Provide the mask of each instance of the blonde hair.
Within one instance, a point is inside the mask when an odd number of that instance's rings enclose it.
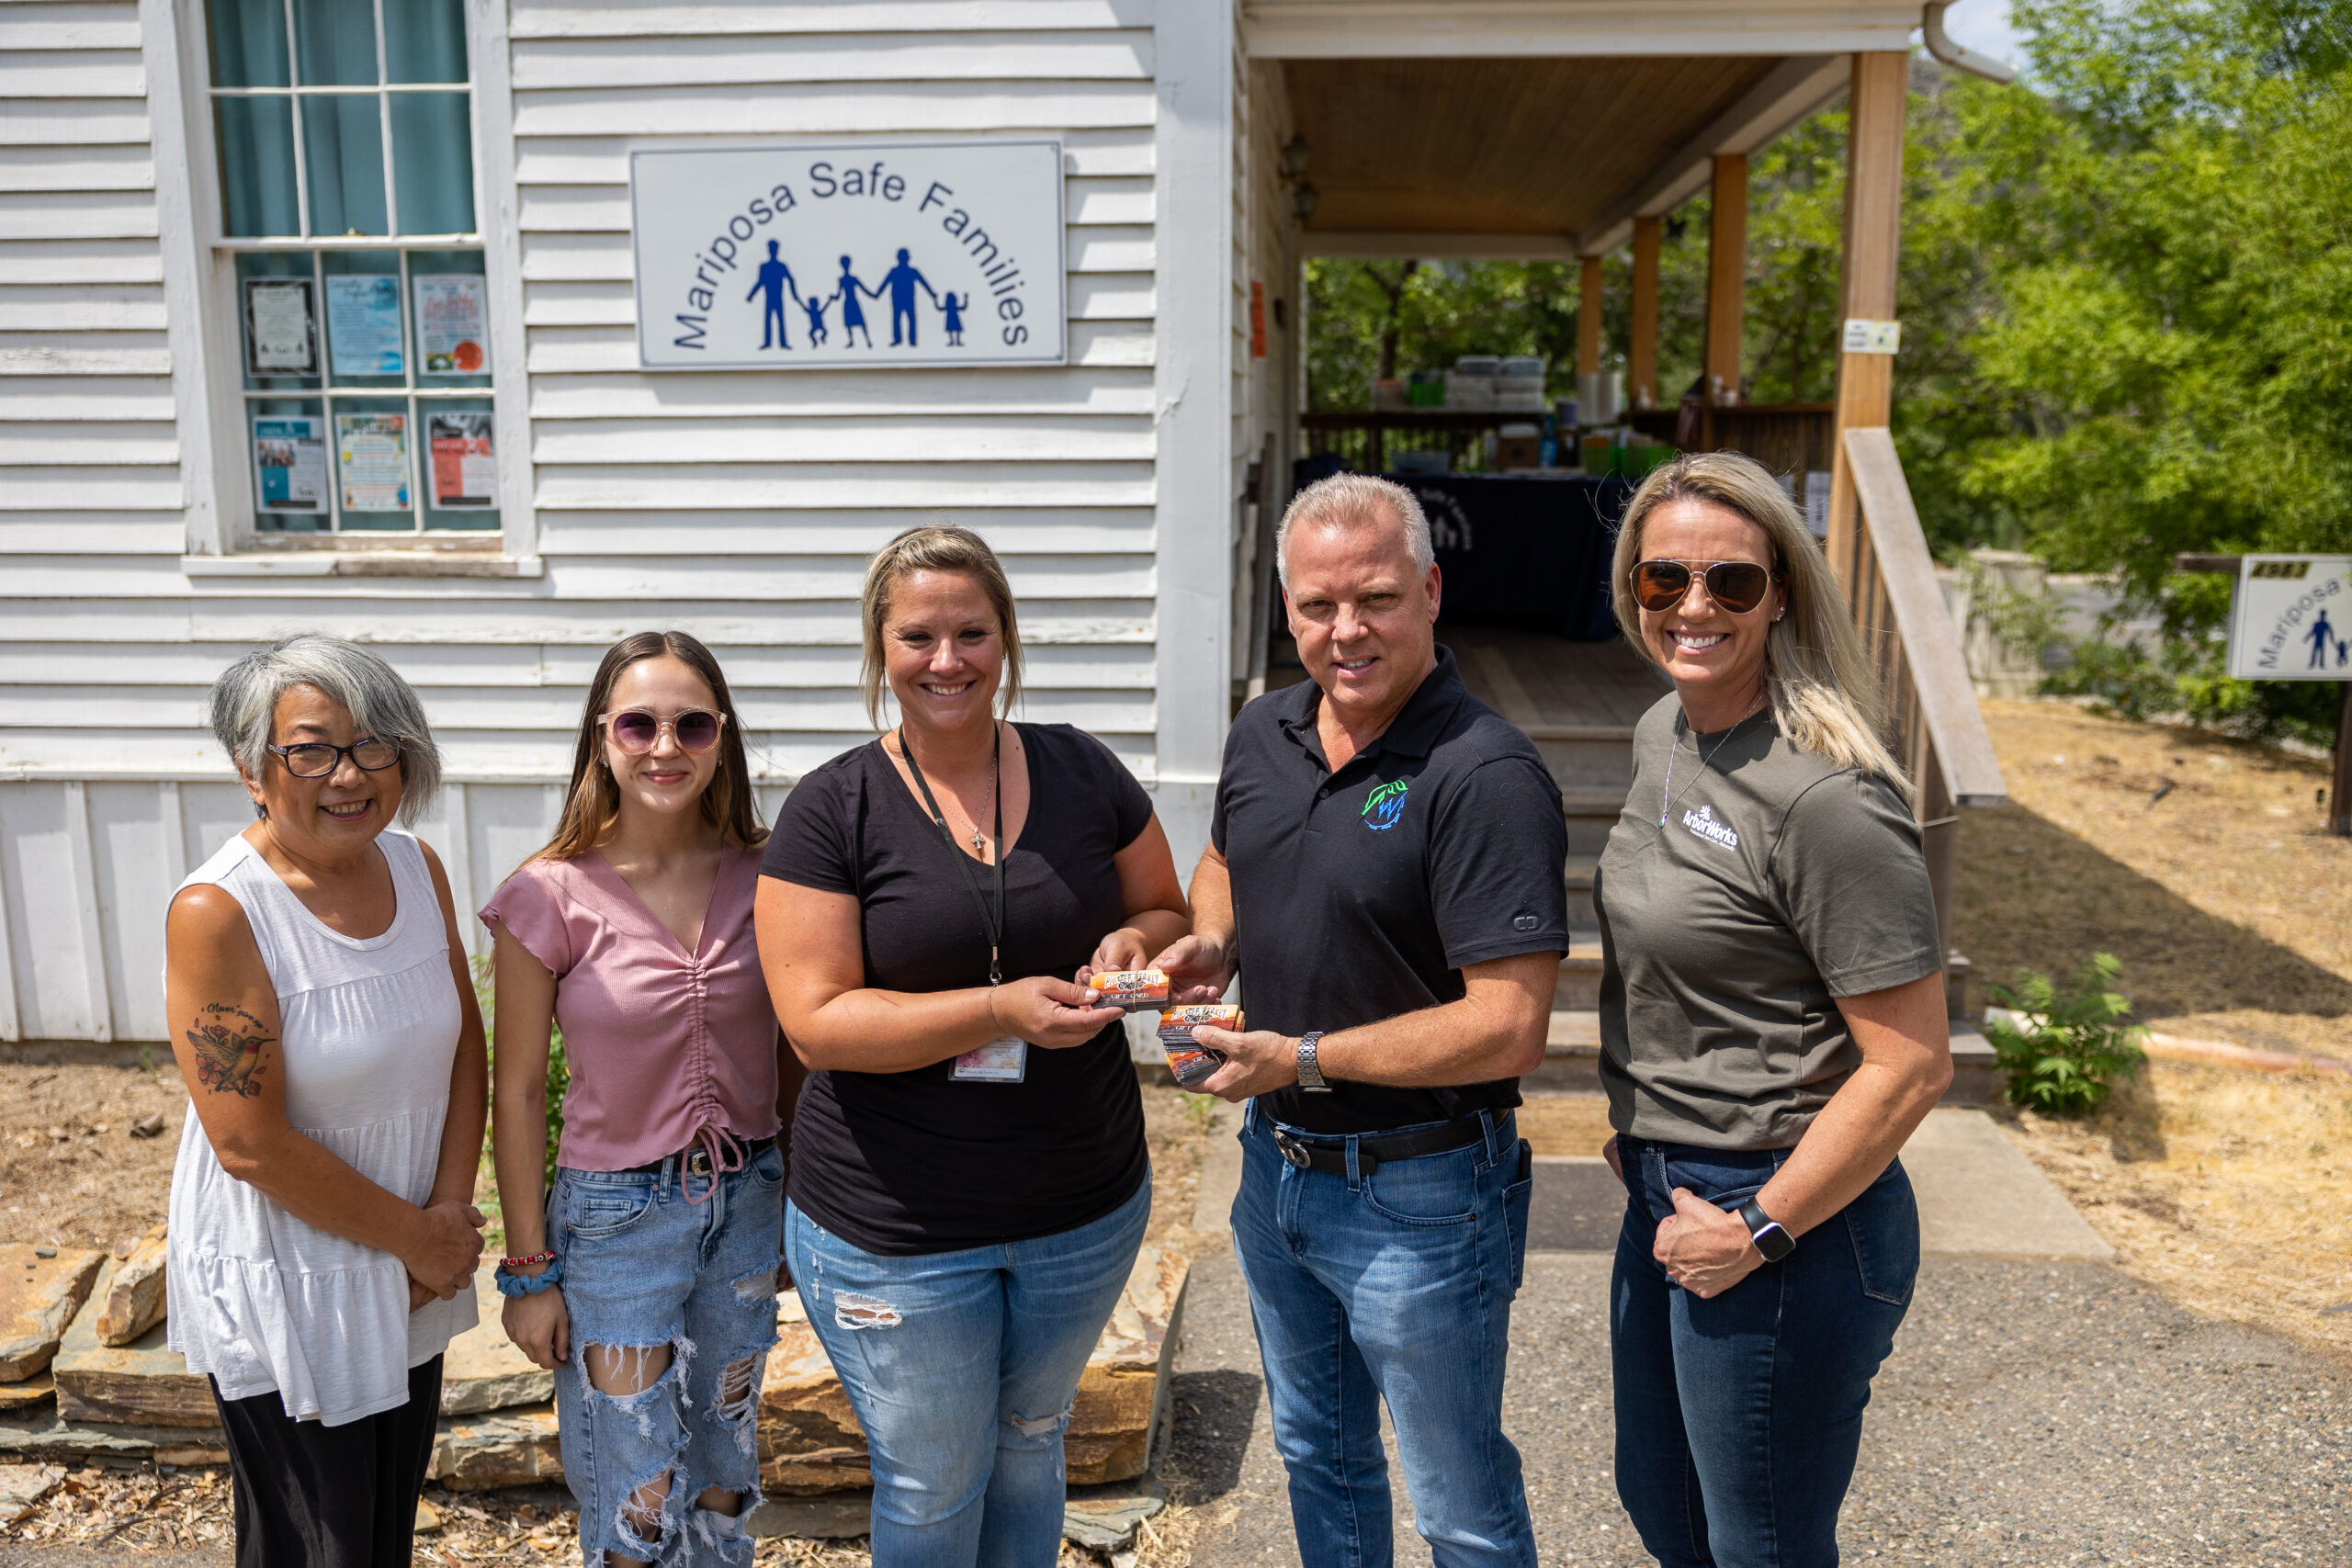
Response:
[[[1699,501],[1726,508],[1757,525],[1767,536],[1775,577],[1788,592],[1788,614],[1769,626],[1765,643],[1765,687],[1776,725],[1793,745],[1838,766],[1885,778],[1908,798],[1912,784],[1883,739],[1883,708],[1879,680],[1824,553],[1789,496],[1763,466],[1736,452],[1689,454],[1652,472],[1634,492],[1618,533],[1612,562],[1611,604],[1619,625],[1643,656],[1657,661],[1643,634],[1632,589],[1633,571],[1641,560],[1645,524],[1658,508],[1678,501]]]
[[[1277,527],[1274,541],[1276,572],[1285,592],[1289,587],[1286,547],[1294,528],[1303,525],[1340,526],[1378,525],[1384,507],[1399,522],[1416,572],[1425,576],[1434,559],[1430,529],[1424,512],[1412,491],[1392,481],[1368,475],[1345,472],[1330,475],[1306,487],[1292,499]]]
[[[893,589],[906,577],[923,570],[966,574],[975,578],[998,617],[1005,652],[998,693],[999,713],[1010,715],[1022,692],[1023,656],[1013,597],[1001,562],[984,540],[974,531],[958,525],[942,524],[918,526],[900,533],[871,558],[862,594],[863,651],[861,688],[869,720],[879,731],[886,670],[883,637]]]

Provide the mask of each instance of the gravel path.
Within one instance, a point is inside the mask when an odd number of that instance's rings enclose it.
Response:
[[[1847,1562],[1948,1565],[2037,1564],[2343,1563],[2352,1534],[2352,1371],[2278,1340],[2197,1318],[2102,1264],[1944,1257],[1926,1261],[1915,1307],[1875,1390],[1861,1464],[1840,1531]],[[1517,1308],[1506,1426],[1522,1448],[1544,1563],[1647,1563],[1614,1496],[1606,1344],[1606,1256],[1532,1255]],[[1179,1496],[1206,1510],[1193,1561],[1203,1568],[1296,1562],[1281,1465],[1272,1454],[1245,1297],[1229,1255],[1203,1260],[1193,1272],[1177,1388],[1179,1420],[1170,1474]],[[1399,1561],[1427,1560],[1411,1536],[1401,1480],[1397,1481]]]

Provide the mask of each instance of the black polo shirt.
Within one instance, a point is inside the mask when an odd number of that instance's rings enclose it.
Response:
[[[1529,738],[1467,694],[1450,651],[1440,646],[1436,664],[1385,733],[1335,773],[1329,768],[1315,724],[1321,690],[1309,681],[1255,700],[1241,710],[1227,737],[1211,835],[1229,868],[1248,1028],[1291,1034],[1339,1031],[1461,999],[1464,966],[1531,953],[1566,951],[1566,840],[1560,793]],[[1262,1096],[1262,1110],[1282,1122],[1317,1133],[1366,1133],[1431,1122],[1521,1103],[1515,1077],[1429,1090],[1335,1081],[1331,1093],[1308,1094],[1294,1086]]]

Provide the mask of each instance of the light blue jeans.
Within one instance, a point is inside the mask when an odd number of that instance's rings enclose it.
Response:
[[[1296,1544],[1306,1568],[1387,1568],[1394,1557],[1391,1495],[1377,1407],[1387,1403],[1419,1528],[1439,1568],[1534,1568],[1537,1559],[1519,1453],[1500,1427],[1510,1314],[1524,1260],[1532,1167],[1510,1113],[1487,1117],[1484,1141],[1453,1151],[1386,1162],[1353,1176],[1293,1167],[1278,1152],[1271,1125],[1253,1103],[1243,1123],[1243,1174],[1232,1213],[1236,1250],[1248,1287],[1277,1447],[1287,1469]],[[1358,1140],[1300,1135],[1341,1149]]]
[[[602,1568],[605,1551],[663,1564],[710,1562],[748,1568],[753,1545],[743,1525],[759,1501],[755,1416],[767,1352],[776,1340],[775,1284],[782,1227],[784,1155],[771,1145],[724,1176],[686,1174],[674,1156],[657,1172],[587,1172],[560,1168],[548,1201],[549,1243],[561,1256],[571,1359],[554,1379],[564,1476],[579,1505],[582,1562]],[[620,1397],[594,1390],[585,1374],[583,1357],[589,1346],[672,1352],[668,1371],[640,1393]],[[667,1474],[671,1483],[656,1531],[635,1529],[628,1501],[635,1490]],[[699,1495],[713,1485],[741,1497],[732,1515],[699,1507]]]
[[[1058,1558],[1066,1496],[1063,1437],[1080,1375],[1132,1270],[1148,1220],[1152,1183],[1148,1179],[1113,1213],[1076,1229],[1027,1241],[910,1257],[872,1255],[827,1232],[790,1202],[786,1213],[786,1252],[812,1327],[824,1346],[868,1441],[875,1485],[870,1521],[874,1561],[896,1568],[1050,1568]]]

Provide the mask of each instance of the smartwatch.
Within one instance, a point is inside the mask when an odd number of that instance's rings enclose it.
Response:
[[[1770,1218],[1752,1197],[1743,1203],[1737,1212],[1748,1229],[1751,1240],[1766,1262],[1777,1262],[1790,1255],[1795,1248],[1795,1239],[1776,1221]]]
[[[1325,1032],[1314,1031],[1303,1035],[1295,1049],[1297,1078],[1301,1089],[1308,1092],[1329,1092],[1330,1087],[1322,1075],[1317,1059],[1317,1046]]]

